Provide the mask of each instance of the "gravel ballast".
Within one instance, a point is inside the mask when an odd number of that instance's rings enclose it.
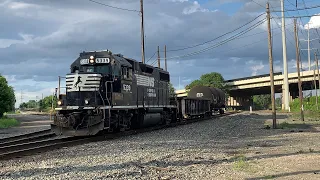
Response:
[[[320,158],[319,154],[320,146],[318,129],[312,128],[304,129],[300,133],[298,129],[293,132],[289,129],[264,129],[264,122],[270,121],[271,115],[243,113],[239,114],[171,128],[100,142],[92,143],[45,152],[41,154],[7,161],[0,161],[0,179],[119,179],[260,179],[267,178],[290,179],[320,179]],[[278,115],[278,119],[285,119],[286,115]]]

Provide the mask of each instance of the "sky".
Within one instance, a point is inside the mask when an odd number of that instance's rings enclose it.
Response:
[[[58,76],[65,76],[70,70],[70,65],[79,55],[83,51],[108,49],[115,53],[120,53],[127,57],[141,61],[141,38],[140,31],[139,0],[94,0],[97,2],[134,11],[128,11],[112,8],[86,0],[0,0],[0,73],[6,77],[10,85],[14,87],[17,101],[16,106],[23,102],[52,94],[54,90],[58,85]],[[193,80],[197,79],[203,74],[213,72],[221,73],[225,80],[269,73],[267,30],[267,22],[258,23],[265,19],[265,15],[258,16],[265,12],[266,0],[200,0],[196,1],[186,0],[144,0],[145,34],[146,63],[157,65],[155,52],[160,45],[160,57],[164,56],[164,46],[167,46],[168,67],[171,77],[171,81],[176,89],[182,89]],[[307,38],[307,23],[310,22],[310,39],[317,39],[311,42],[311,48],[319,48],[320,28],[320,16],[298,18],[300,45],[302,49],[307,48],[307,43],[302,40]],[[274,72],[281,72],[283,64],[282,57],[281,25],[281,14],[277,12],[271,12],[272,19],[271,23],[273,42]],[[292,18],[286,18],[286,36],[288,64],[289,72],[295,72],[295,50]],[[311,16],[320,13],[320,8],[285,12],[285,16]],[[280,11],[280,0],[270,0],[271,11]],[[307,51],[301,50],[303,69],[308,69]],[[295,0],[284,0],[286,10],[296,9]],[[306,7],[320,5],[317,0],[304,0]],[[303,0],[298,0],[297,8],[304,8]],[[219,38],[218,37],[242,26],[242,28]],[[238,32],[247,32],[240,36]],[[163,59],[160,67],[164,67]],[[254,27],[248,32],[248,27]],[[313,52],[311,57],[313,61]]]

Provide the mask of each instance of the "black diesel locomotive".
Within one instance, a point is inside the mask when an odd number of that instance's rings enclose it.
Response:
[[[59,94],[58,106],[51,125],[51,129],[58,135],[62,134],[74,136],[81,136],[94,135],[105,130],[110,132],[117,131],[122,131],[144,127],[159,124],[168,124],[175,121],[190,118],[208,116],[212,115],[212,99],[204,97],[190,97],[182,98],[172,97],[169,90],[170,76],[168,72],[160,68],[154,67],[123,56],[120,54],[114,54],[108,51],[100,51],[82,52],[78,58],[71,64],[71,73],[66,75],[66,94]],[[223,94],[219,99],[225,99]]]

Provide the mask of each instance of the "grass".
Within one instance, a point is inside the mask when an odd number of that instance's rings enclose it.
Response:
[[[320,125],[320,121],[318,120],[306,119],[305,117],[305,121],[301,121],[300,119],[290,117],[287,119],[277,119],[277,129],[310,129],[314,127],[314,126],[318,126]],[[272,128],[272,121],[271,120],[265,121],[264,125],[266,129],[268,126],[271,130]]]
[[[316,121],[320,121],[319,116],[320,118],[320,111],[304,111],[304,118],[305,120]],[[300,112],[293,112],[290,116],[291,119],[299,120],[301,119],[301,115]]]
[[[6,112],[5,111],[4,116],[11,114],[20,114],[20,111],[18,110],[14,112]]]
[[[232,158],[234,161],[233,165],[233,169],[241,171],[244,171],[253,173],[257,172],[254,168],[254,167],[249,164],[251,163],[249,163],[244,155],[238,155]]]
[[[4,117],[0,118],[0,129],[9,128],[9,127],[18,126],[20,124],[19,121],[15,120],[17,119],[11,118],[6,117],[8,116],[2,116]]]
[[[233,168],[239,170],[243,170],[248,168],[249,167],[249,163],[246,161],[246,157],[243,155],[239,155],[241,156],[236,156],[235,159],[235,161],[233,165]]]

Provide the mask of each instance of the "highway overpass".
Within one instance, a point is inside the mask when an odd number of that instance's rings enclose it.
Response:
[[[224,82],[230,87],[230,96],[228,99],[227,105],[230,107],[235,107],[244,109],[248,109],[252,102],[252,96],[255,95],[266,94],[270,94],[271,91],[270,86],[270,77],[269,74],[254,76],[228,80]],[[300,72],[301,82],[302,80],[302,86],[303,90],[310,90],[314,89],[314,71],[313,70],[309,71],[304,71]],[[289,85],[289,89],[291,100],[298,97],[298,73],[297,72],[293,73],[289,73],[288,76]],[[275,93],[283,93],[283,76],[281,72],[279,73],[274,73],[274,77]],[[187,96],[187,93],[185,89],[175,91],[178,97]],[[319,83],[317,75],[317,71],[315,71],[316,76],[317,86],[319,89]]]

